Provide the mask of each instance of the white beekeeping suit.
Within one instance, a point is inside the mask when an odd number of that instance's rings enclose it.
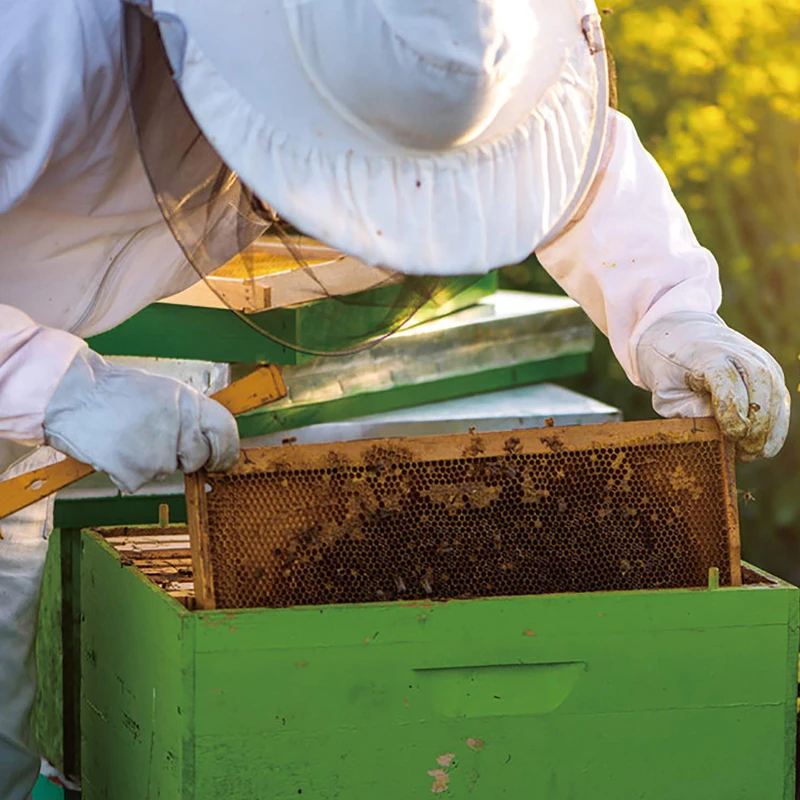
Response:
[[[205,149],[239,176],[246,189],[300,229],[359,259],[414,274],[478,274],[536,253],[544,266],[607,335],[629,379],[653,392],[654,406],[663,415],[715,415],[745,460],[777,453],[788,430],[788,398],[780,368],[764,350],[727,327],[717,315],[720,293],[716,261],[698,242],[657,165],[643,149],[629,120],[607,108],[607,76],[600,22],[592,0],[276,0],[72,0],[8,0],[0,5],[0,374],[0,456],[5,467],[29,447],[48,445],[14,466],[16,472],[65,452],[105,472],[126,492],[179,468],[227,468],[239,449],[234,422],[223,408],[175,382],[109,366],[79,338],[108,329],[155,300],[182,290],[197,279],[183,252],[204,272],[233,251],[231,242],[212,243],[212,234],[226,235],[223,203],[210,204],[203,249],[185,196],[168,183],[185,179],[192,166],[170,150],[180,131],[150,100],[173,91],[175,111],[200,128]],[[33,692],[32,642],[49,520],[45,502],[0,524],[0,800],[26,800],[36,777],[37,761],[28,721]]]

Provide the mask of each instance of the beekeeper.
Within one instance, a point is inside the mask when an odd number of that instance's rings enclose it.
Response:
[[[655,410],[666,416],[714,415],[744,461],[776,454],[786,437],[790,404],[780,367],[766,351],[725,325],[716,312],[721,302],[717,263],[698,242],[658,166],[643,148],[630,121],[608,107],[609,83],[600,21],[593,0],[151,0],[6,1],[0,5],[0,435],[6,477],[47,462],[59,451],[93,465],[128,493],[176,469],[228,469],[238,457],[236,423],[221,406],[172,380],[110,365],[87,347],[82,338],[107,330],[154,301],[182,290],[205,273],[252,239],[265,205],[310,235],[366,261],[411,274],[476,274],[522,260],[532,252],[607,336],[630,380],[652,392]],[[39,767],[28,719],[34,692],[32,643],[52,502],[43,502],[1,522],[0,561],[0,800],[28,798]],[[212,156],[223,166],[211,188],[204,159]],[[181,137],[196,124],[190,158]]]

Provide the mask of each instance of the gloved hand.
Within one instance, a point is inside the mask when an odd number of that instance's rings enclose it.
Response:
[[[234,418],[224,407],[174,379],[149,374],[141,370],[116,366],[86,348],[78,353],[56,390],[45,412],[44,426],[46,443],[58,450],[108,474],[119,489],[131,494],[150,481],[167,477],[179,468],[189,473],[204,467],[216,471],[228,470],[238,461],[239,447],[238,431]]]
[[[772,457],[779,452],[787,436],[790,412],[790,398],[780,366],[764,349],[730,328],[716,315],[697,312],[677,312],[665,316],[652,325],[641,337],[637,347],[637,361],[642,382],[653,394],[653,408],[664,417],[689,417],[714,416],[726,436],[735,443],[738,459],[750,462],[761,457]]]

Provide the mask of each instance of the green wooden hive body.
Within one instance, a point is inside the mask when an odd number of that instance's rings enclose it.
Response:
[[[80,576],[82,689],[80,702],[84,800],[286,800],[290,798],[411,800],[440,794],[446,798],[581,800],[793,799],[794,734],[797,684],[798,591],[782,582],[728,589],[537,596],[463,601],[236,611],[189,612],[128,565],[96,533],[82,534]]]

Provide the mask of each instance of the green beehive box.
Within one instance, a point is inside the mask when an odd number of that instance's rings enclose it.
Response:
[[[794,734],[797,689],[798,595],[796,588],[748,568],[746,585],[736,588],[551,595],[446,602],[421,602],[235,611],[190,611],[152,583],[95,532],[83,532],[81,547],[81,728],[83,800],[286,800],[290,798],[411,800],[438,795],[447,798],[581,800],[787,800],[794,797]]]

